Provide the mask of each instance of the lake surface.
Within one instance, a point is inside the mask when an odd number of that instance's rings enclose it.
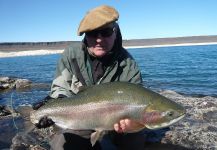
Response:
[[[183,94],[197,96],[217,96],[217,45],[208,45],[206,46],[193,46],[171,47],[152,48],[130,49],[129,51],[138,63],[142,73],[143,81],[144,86],[156,91],[165,90],[172,90]],[[0,58],[0,76],[9,76],[28,79],[35,83],[45,83],[50,85],[53,79],[57,62],[60,57],[59,53],[54,55],[31,56],[7,58]],[[49,94],[49,86],[46,88],[37,88],[29,90],[21,91],[12,90],[8,92],[0,92],[0,105],[7,105],[13,108],[19,105],[31,104],[42,99]],[[17,127],[14,125],[22,125],[22,120],[20,124],[18,120],[5,119],[0,121],[0,149],[9,148],[11,144],[11,140],[22,127]]]
[[[189,95],[202,95],[217,96],[217,45],[207,45],[205,46],[190,46],[170,47],[152,48],[138,49],[134,49],[130,50],[130,51],[137,61],[141,69],[144,82],[144,85],[152,89],[157,90],[164,90],[166,89]]]
[[[197,96],[217,96],[217,45],[208,45],[204,46],[186,46],[172,47],[150,48],[129,49],[129,51],[133,56],[138,63],[141,70],[144,83],[144,86],[156,91],[163,90],[172,90],[183,94]],[[21,78],[25,78],[30,80],[36,83],[44,83],[51,84],[54,74],[57,62],[60,57],[60,54],[53,55],[30,56],[7,58],[0,58],[0,76],[13,76]],[[35,89],[31,91],[21,91],[23,92],[12,91],[8,93],[0,93],[0,104],[6,104],[11,103],[11,100],[13,100],[13,105],[28,104],[32,103],[41,99],[49,93],[49,89]]]

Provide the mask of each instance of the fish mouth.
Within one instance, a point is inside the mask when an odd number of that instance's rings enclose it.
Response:
[[[149,129],[158,129],[170,126],[170,125],[175,123],[179,121],[180,120],[185,117],[185,114],[182,115],[177,118],[165,123],[163,123],[156,125],[144,125]]]

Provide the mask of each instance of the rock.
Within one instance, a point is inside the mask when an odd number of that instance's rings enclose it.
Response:
[[[1,84],[0,87],[0,89],[3,89],[1,90],[5,89],[10,88],[10,84],[6,83],[5,84]]]
[[[11,89],[22,90],[20,91],[27,89],[33,88],[42,89],[50,89],[50,84],[46,83],[32,83],[30,80],[26,79],[22,79],[13,77],[14,78],[10,77],[0,77],[0,92],[3,91],[9,90]]]
[[[0,119],[3,119],[7,117],[7,118],[10,117],[18,117],[21,115],[19,113],[9,107],[4,105],[0,105]]]
[[[11,115],[12,114],[11,110],[7,107],[3,105],[0,105],[0,116],[4,116]]]
[[[169,144],[173,144],[192,149],[211,149],[216,150],[217,148],[217,98],[206,96],[208,97],[202,97],[200,98],[196,97],[192,97],[174,94],[168,94],[168,92],[164,92],[163,95],[183,105],[186,109],[187,113],[185,118],[177,123],[177,124],[170,126],[170,131],[166,132],[166,133],[165,137],[161,140],[161,143]]]
[[[12,144],[10,149],[14,150],[18,149],[29,150],[29,149],[34,150],[46,150],[50,149],[49,141],[50,141],[52,136],[54,133],[52,132],[53,128],[51,126],[50,128],[42,129],[36,129],[36,128],[31,131],[27,133],[23,132],[17,134],[12,140]]]
[[[9,82],[10,78],[8,77],[0,77],[0,82],[7,83],[5,82]]]
[[[18,88],[24,88],[29,87],[32,82],[30,80],[24,79],[17,79],[15,82],[15,87]]]
[[[217,122],[217,110],[215,111],[210,111],[206,113],[203,114],[203,119],[209,122]]]
[[[17,89],[30,87],[31,85],[31,81],[27,79],[23,79],[8,77],[0,77],[0,90],[4,90],[16,88]]]
[[[207,129],[207,131],[213,132],[217,132],[217,127],[212,126],[208,126]]]
[[[15,79],[14,79],[7,77],[0,77],[0,90],[4,90],[7,89],[15,87],[14,86]]]

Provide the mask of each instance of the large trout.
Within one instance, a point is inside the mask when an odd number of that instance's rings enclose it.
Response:
[[[142,86],[130,83],[124,82],[110,82],[112,83],[107,83],[93,86],[81,92],[75,96],[70,98],[58,99],[52,100],[37,110],[32,112],[30,116],[31,122],[35,124],[38,123],[41,118],[45,116],[51,119],[55,122],[56,125],[64,129],[81,130],[95,130],[96,132],[92,134],[91,139],[92,146],[94,145],[99,136],[102,131],[109,130],[113,130],[113,125],[118,122],[122,119],[128,118],[136,121],[142,124],[149,129],[156,129],[166,127],[176,122],[185,116],[185,109],[180,105],[159,94],[152,91]],[[142,130],[140,129],[135,129],[135,131]]]

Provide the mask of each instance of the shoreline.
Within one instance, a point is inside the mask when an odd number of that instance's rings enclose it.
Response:
[[[37,50],[24,50],[13,52],[15,51],[4,52],[6,51],[0,51],[0,58],[16,57],[23,56],[30,56],[43,55],[58,54],[63,52],[65,50],[63,49],[58,50],[46,49],[41,49]],[[164,47],[168,47],[185,46],[191,46],[208,45],[217,45],[217,42],[208,42],[204,43],[190,43],[174,44],[170,44],[152,45],[136,46],[125,46],[123,47],[127,49],[142,48],[153,48]]]
[[[127,49],[142,48],[150,48],[165,47],[169,47],[184,46],[193,46],[208,45],[217,45],[217,42],[207,42],[205,43],[188,43],[174,44],[167,44],[155,45],[151,45],[137,46],[125,46],[123,47]]]
[[[22,50],[24,51],[10,52],[1,52],[0,50],[0,58],[7,58],[12,57],[27,56],[32,56],[43,55],[58,54],[63,52],[65,50]]]

